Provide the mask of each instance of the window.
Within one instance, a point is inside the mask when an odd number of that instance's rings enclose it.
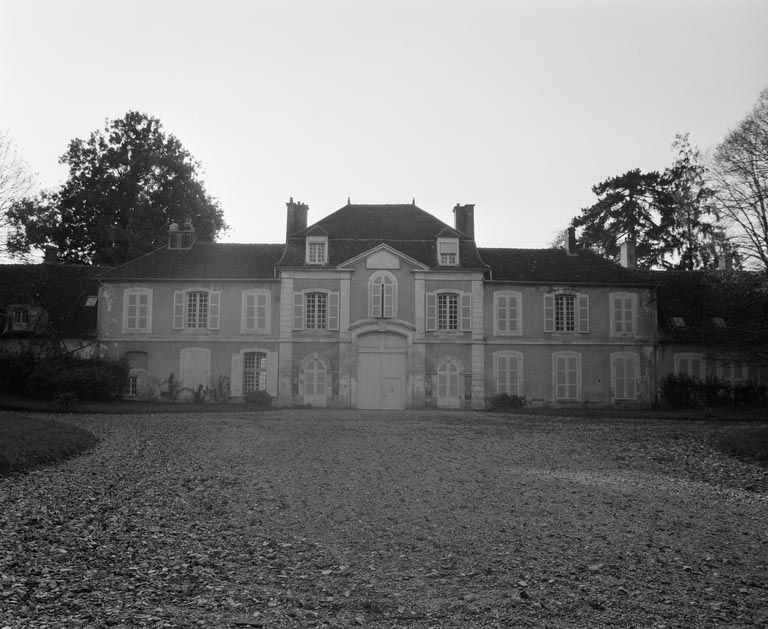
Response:
[[[580,396],[581,382],[581,355],[573,352],[557,352],[553,354],[553,387],[556,400],[578,400]]]
[[[97,304],[98,300],[97,296],[88,296],[86,300],[85,305],[87,307],[95,307]]]
[[[426,292],[425,322],[427,331],[472,331],[472,294],[451,291]]]
[[[328,241],[327,236],[308,236],[306,239],[306,262],[309,264],[327,264],[327,253]]]
[[[242,296],[242,318],[241,333],[268,333],[270,326],[270,291],[262,289],[251,289],[243,291]]]
[[[636,296],[631,293],[612,293],[610,296],[610,308],[611,334],[614,336],[630,336],[636,334],[636,327],[635,323],[636,315]]]
[[[392,274],[387,272],[379,272],[372,275],[369,284],[369,316],[373,318],[392,318],[396,316],[397,287],[397,281]]]
[[[501,352],[496,354],[495,361],[496,390],[497,394],[504,394],[521,396],[522,387],[522,365],[523,359],[521,354],[517,352]]]
[[[173,329],[208,330],[219,329],[220,309],[220,291],[189,289],[174,292],[174,306]]]
[[[683,317],[679,316],[675,316],[671,317],[673,327],[682,329],[687,327],[687,325]]]
[[[747,364],[728,360],[720,360],[717,364],[718,378],[719,380],[730,383],[732,385],[738,385],[749,379],[748,377],[749,371]]]
[[[242,391],[244,395],[254,391],[264,390],[266,386],[266,354],[259,352],[245,352],[243,355],[243,380]]]
[[[458,266],[459,258],[459,240],[456,238],[438,238],[438,252],[439,264],[442,266]]]
[[[25,331],[28,329],[29,321],[29,308],[14,308],[11,312],[11,329],[14,331]]]
[[[127,381],[125,393],[125,397],[136,397],[138,392],[138,374],[130,374]]]
[[[638,390],[637,385],[639,378],[639,357],[637,354],[628,352],[619,352],[611,355],[611,379],[614,400],[633,400],[638,398]]]
[[[294,293],[294,330],[339,330],[339,292],[308,290]]]
[[[693,378],[703,380],[705,371],[705,363],[703,355],[699,354],[674,354],[674,369],[676,375],[686,375]]]
[[[147,333],[151,332],[152,291],[149,289],[140,289],[134,288],[124,290],[124,319],[123,332],[142,332]]]
[[[328,373],[328,365],[317,353],[307,357],[302,361],[303,367],[303,399],[305,404],[317,407],[324,407],[327,405]]]
[[[494,333],[497,335],[520,335],[522,332],[521,317],[521,304],[522,300],[520,292],[508,291],[499,291],[494,293]]]
[[[587,294],[564,293],[544,294],[544,332],[585,333],[589,332],[589,299]]]
[[[726,324],[724,318],[720,316],[712,317],[712,321],[715,327],[722,328],[726,328]]]
[[[439,363],[437,367],[437,406],[441,408],[458,408],[461,404],[461,389],[460,385],[461,375],[461,370],[457,361],[451,358],[444,358]]]
[[[437,300],[438,312],[438,330],[458,330],[459,326],[459,296],[455,293],[440,293]]]

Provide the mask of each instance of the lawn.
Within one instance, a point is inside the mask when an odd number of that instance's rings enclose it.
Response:
[[[96,433],[101,443],[84,456],[25,475],[0,479],[0,626],[262,627],[675,626],[764,626],[768,621],[768,470],[715,449],[715,440],[750,426],[738,423],[504,416],[487,413],[312,411],[183,415],[63,415],[60,420]]]

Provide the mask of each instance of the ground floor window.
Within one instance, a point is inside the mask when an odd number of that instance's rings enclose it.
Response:
[[[578,400],[580,397],[581,379],[581,358],[580,354],[569,352],[556,352],[553,356],[553,386],[555,394],[555,398],[559,400]]]
[[[138,393],[138,374],[130,374],[127,381],[125,393],[125,397],[136,397]]]
[[[243,356],[243,394],[265,389],[266,385],[266,354],[261,352],[246,352]]]
[[[682,375],[697,379],[703,380],[705,372],[705,364],[704,357],[700,354],[685,353],[681,354],[675,354],[674,359],[674,369],[676,375]]]
[[[522,354],[515,352],[505,352],[496,355],[495,368],[497,394],[505,394],[519,396],[521,395],[522,372]]]
[[[437,371],[437,406],[445,408],[457,408],[461,406],[461,389],[460,385],[461,371],[459,364],[455,359],[449,358],[445,358],[438,364]]]
[[[639,355],[632,353],[616,353],[611,356],[611,368],[612,386],[614,399],[621,400],[632,400],[637,399],[638,395],[637,385],[639,376]]]

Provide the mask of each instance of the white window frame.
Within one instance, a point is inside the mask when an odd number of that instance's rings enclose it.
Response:
[[[241,333],[246,334],[268,334],[271,328],[271,291],[268,289],[247,289],[242,291],[241,312]]]
[[[241,358],[242,362],[242,370],[241,377],[242,381],[241,390],[243,396],[255,391],[266,390],[267,386],[267,367],[268,357],[266,352],[255,349],[251,349],[242,352]],[[253,387],[247,389],[246,382],[249,374],[253,374]],[[254,356],[254,366],[250,368],[246,366],[246,361],[249,356]]]
[[[26,306],[13,306],[10,308],[9,327],[10,331],[26,331],[29,329],[29,325],[31,318],[30,308]]]
[[[435,367],[435,403],[438,408],[461,408],[464,396],[464,373],[463,364],[457,359],[451,356],[445,356],[437,360]],[[451,385],[450,378],[453,373],[456,378],[456,396],[451,395]],[[441,384],[441,374],[448,379],[445,383]],[[447,395],[440,395],[444,390]]]
[[[446,289],[437,290],[425,293],[425,327],[426,331],[436,331],[434,332],[453,334],[461,332],[471,332],[472,328],[472,294],[458,290]],[[458,296],[458,328],[439,328],[439,296],[443,294],[454,294]]]
[[[340,292],[323,289],[310,288],[294,293],[294,307],[293,330],[306,330],[314,332],[331,331],[335,331],[339,330],[340,311]],[[326,327],[308,327],[307,294],[322,293],[326,295]]]
[[[716,362],[718,380],[729,383],[733,386],[749,381],[749,368],[748,364],[742,361],[729,359],[721,359]]]
[[[139,377],[138,372],[130,371],[126,383],[126,387],[124,397],[131,398],[137,397],[138,393],[138,383]]]
[[[675,375],[683,375],[681,371],[681,366],[684,362],[689,364],[688,374],[692,377],[704,381],[706,372],[706,363],[704,354],[698,353],[676,353],[674,356],[674,371]],[[697,375],[691,373],[692,361],[699,360],[700,362],[699,374]]]
[[[331,366],[327,359],[318,353],[314,353],[305,357],[300,364],[301,377],[300,382],[300,394],[303,400],[304,404],[317,407],[326,407],[330,398],[331,374]],[[318,366],[321,366],[324,377],[324,386],[320,391],[316,388],[317,382]],[[314,374],[315,379],[312,383],[311,392],[309,385],[309,374]]]
[[[308,265],[325,265],[328,261],[328,236],[306,236],[306,249],[305,260]],[[318,251],[320,255],[315,255]]]
[[[639,354],[632,352],[615,352],[610,355],[611,383],[611,387],[612,395],[614,400],[637,400],[639,397],[639,384],[641,379],[640,368],[640,359]],[[631,380],[631,385],[627,385],[630,379],[626,376],[626,370],[623,378],[619,378],[618,369],[618,365],[619,361],[632,361],[632,367],[634,372],[634,376]],[[620,387],[620,381],[624,384]]]
[[[370,318],[393,318],[397,317],[398,298],[398,285],[396,277],[390,271],[378,271],[369,277],[368,290],[368,313]],[[388,296],[387,286],[392,286]]]
[[[459,266],[459,238],[449,238],[439,237],[437,240],[437,254],[439,266],[444,266],[455,267]],[[453,256],[451,259],[447,258],[447,256]]]
[[[204,330],[218,330],[220,326],[221,296],[221,291],[207,288],[187,288],[174,291],[173,318],[173,329],[197,332]],[[207,317],[206,326],[198,326],[192,327],[188,326],[189,318],[189,293],[208,293],[207,306]]]
[[[497,394],[504,394],[522,396],[523,384],[523,354],[516,351],[502,351],[494,353],[494,377]],[[513,370],[507,369],[503,371],[500,367],[501,359],[516,359],[517,363],[517,377],[513,387],[509,375]],[[502,374],[506,374],[503,383],[501,378]]]
[[[610,293],[609,300],[610,334],[614,337],[633,337],[637,335],[637,294],[626,292],[620,292],[618,293]],[[627,310],[627,301],[629,301],[629,321],[626,316]],[[619,315],[622,315],[619,320]]]
[[[577,401],[581,399],[582,391],[582,357],[580,353],[568,351],[561,351],[552,353],[552,394],[554,399],[560,401]],[[574,380],[567,378],[565,382],[561,383],[558,377],[561,373],[558,367],[558,359],[563,359],[567,361],[572,359],[576,362],[573,376]],[[566,362],[566,375],[570,374],[571,370]],[[560,391],[561,387],[565,387],[565,395],[560,395]],[[575,390],[575,396],[570,395],[571,389]]]
[[[576,292],[568,290],[558,290],[543,295],[544,323],[544,330],[546,333],[565,334],[585,334],[589,333],[589,295],[586,293]],[[558,297],[572,297],[574,305],[573,330],[567,329],[567,325],[562,326],[566,329],[557,329],[558,317]],[[565,322],[565,312],[562,318]]]
[[[522,335],[522,294],[518,291],[503,290],[499,291],[495,291],[493,297],[493,323],[494,335],[499,336],[518,336]],[[514,326],[510,325],[511,318],[510,315],[513,309],[510,304],[514,303]],[[499,315],[501,310],[504,314],[504,320]],[[502,307],[502,302],[507,302]]]
[[[148,288],[126,288],[123,292],[123,333],[152,333],[153,294],[153,290]],[[138,325],[138,322],[141,317],[139,313],[141,306],[141,296],[146,296],[146,325],[143,327]],[[129,311],[131,306],[130,301],[135,297],[136,301],[136,314],[134,318],[137,324],[131,327],[129,323],[130,322]]]

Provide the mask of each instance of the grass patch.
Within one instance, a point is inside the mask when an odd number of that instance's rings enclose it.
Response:
[[[26,471],[42,465],[58,462],[79,454],[93,447],[98,441],[95,435],[85,430],[50,418],[34,417],[25,414],[5,413],[0,416],[0,477]]]
[[[722,452],[746,461],[759,464],[768,467],[768,425],[750,426],[720,433],[713,438],[715,447]]]

